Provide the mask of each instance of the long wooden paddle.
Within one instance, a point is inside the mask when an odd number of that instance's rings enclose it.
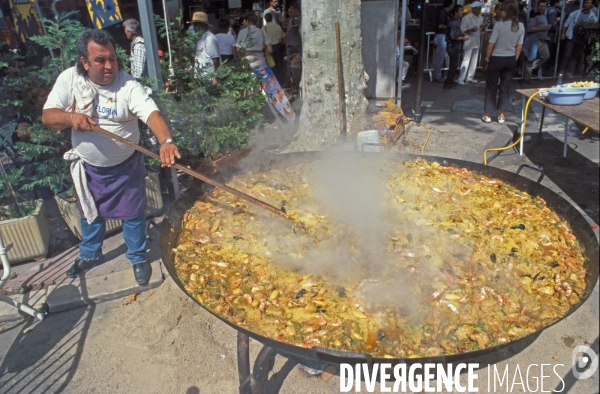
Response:
[[[179,164],[174,164],[173,167],[193,177],[203,181],[215,187],[230,193],[252,204],[276,214],[297,224],[305,230],[305,225],[290,217],[280,209],[267,203],[226,185],[215,181],[206,176],[199,173]],[[101,134],[126,145],[150,157],[160,160],[160,156],[149,150],[137,144],[131,142],[106,130],[96,126],[91,126],[93,130]]]

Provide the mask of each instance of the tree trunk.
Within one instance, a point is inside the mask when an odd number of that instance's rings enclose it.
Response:
[[[303,103],[299,121],[298,139],[289,147],[293,151],[319,150],[340,140],[341,123],[339,113],[338,74],[335,22],[339,21],[340,29],[344,98],[348,141],[354,140],[358,131],[366,124],[366,111],[368,103],[364,95],[367,77],[363,69],[361,27],[361,0],[355,0],[303,0],[302,6],[303,71],[302,80]]]

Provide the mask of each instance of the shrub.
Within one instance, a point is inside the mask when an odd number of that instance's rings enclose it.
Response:
[[[243,56],[239,56],[232,61],[224,61],[216,71],[201,78],[195,78],[195,73],[200,74],[202,70],[194,70],[194,55],[196,42],[200,39],[200,35],[185,28],[181,12],[176,23],[170,24],[173,72],[170,76],[168,59],[162,64],[164,76],[171,80],[173,88],[166,92],[156,92],[154,96],[158,105],[171,126],[174,138],[182,154],[186,159],[197,160],[205,158],[213,160],[231,151],[245,147],[251,132],[262,116],[261,111],[266,102],[265,97],[258,89],[260,79]],[[155,18],[159,37],[166,37],[165,25],[163,19]],[[212,85],[212,77],[217,77],[218,84]]]

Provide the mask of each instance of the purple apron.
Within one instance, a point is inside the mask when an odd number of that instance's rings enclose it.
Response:
[[[88,186],[97,207],[99,220],[131,220],[136,218],[145,211],[146,205],[145,180],[145,166],[143,154],[136,151],[127,159],[118,165],[109,167],[97,167],[84,162]]]

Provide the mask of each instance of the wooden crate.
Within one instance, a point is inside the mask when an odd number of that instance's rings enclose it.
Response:
[[[380,140],[381,143],[385,144],[385,152],[389,151],[402,135],[404,133],[405,129],[404,123],[401,120],[396,126],[392,134],[388,136],[381,137]]]

